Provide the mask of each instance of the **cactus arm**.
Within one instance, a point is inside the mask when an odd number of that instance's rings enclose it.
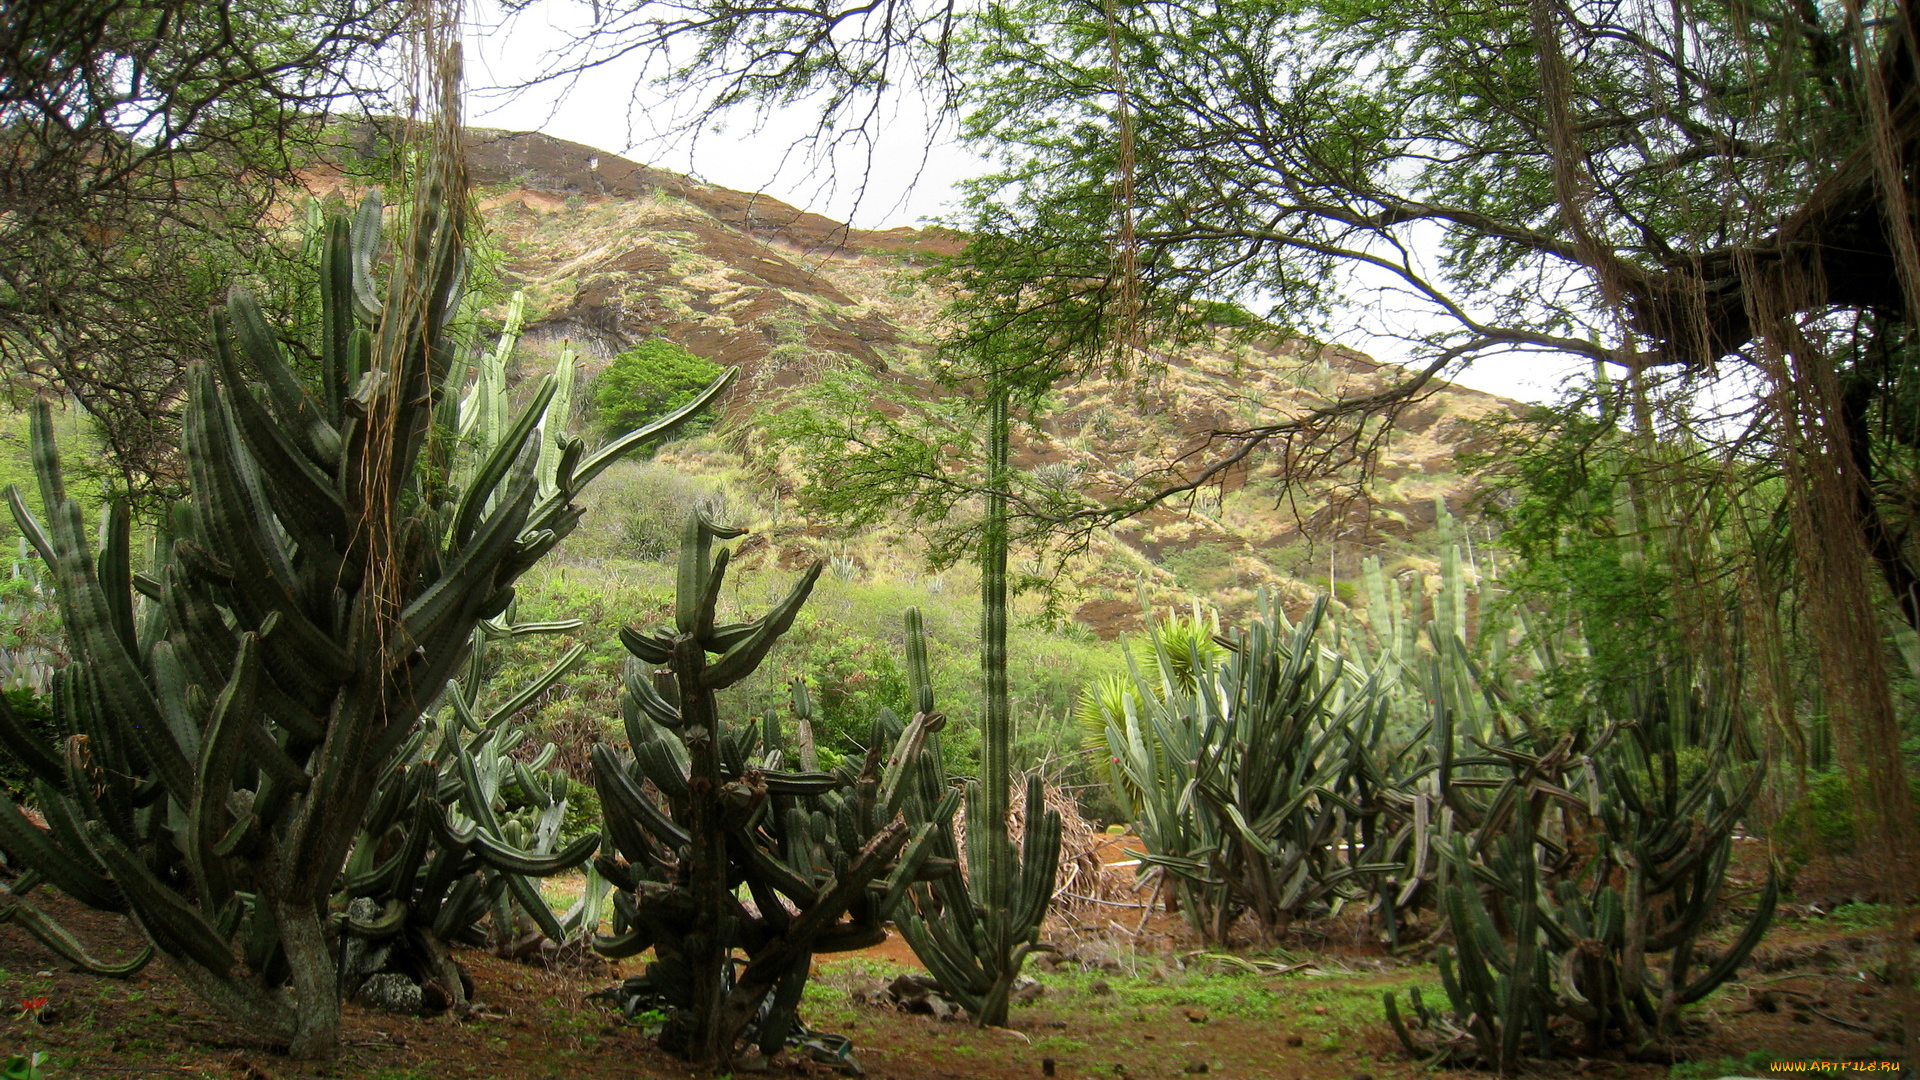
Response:
[[[739,374],[738,367],[730,367],[685,405],[672,413],[615,439],[586,458],[574,472],[572,489],[577,490],[590,482],[621,457],[655,437],[669,432],[706,407],[732,384]]]
[[[310,460],[324,461],[337,453],[339,435],[323,417],[316,415],[311,403],[285,361],[282,349],[251,294],[237,286],[229,291],[226,313],[232,327],[232,335],[265,386],[282,423]],[[236,392],[244,385],[235,383]]]
[[[765,979],[768,972],[782,969],[793,954],[836,921],[854,898],[864,893],[868,885],[891,864],[909,839],[910,831],[903,819],[896,817],[865,844],[845,871],[841,872],[833,889],[795,919],[787,934],[773,948],[754,957],[740,975],[739,983],[749,985]]]
[[[575,667],[586,654],[589,648],[584,642],[574,646],[544,672],[491,713],[485,722],[485,726],[490,729],[497,726],[529,705]]]
[[[79,640],[90,660],[88,681],[100,694],[106,711],[94,715],[103,724],[116,726],[112,738],[117,743],[132,743],[150,761],[173,796],[183,799],[192,788],[192,772],[168,728],[163,713],[114,626],[112,613],[86,554],[80,531],[79,505],[67,501],[55,516],[55,539],[61,555],[60,580],[67,632]],[[105,734],[105,728],[81,729],[88,733]]]
[[[554,396],[556,387],[552,375],[543,376],[532,397],[513,424],[480,467],[468,488],[461,495],[449,547],[456,550],[466,545],[501,484],[520,457],[527,441]],[[530,486],[528,493],[529,505],[533,490]]]
[[[216,349],[215,354],[223,379],[229,388],[234,417],[246,448],[280,481],[269,490],[275,511],[291,522],[326,537],[338,537],[345,531],[345,508],[334,480],[327,474],[326,469],[295,444],[285,426],[275,420],[247,389],[237,358],[232,352],[227,321],[217,315],[214,322]]]
[[[198,911],[158,879],[99,822],[89,822],[88,837],[94,852],[129,899],[129,910],[158,948],[169,956],[195,964],[217,977],[226,977],[232,969],[235,960],[228,945]]]
[[[48,834],[30,823],[18,807],[4,792],[0,790],[0,846],[15,855],[66,894],[96,910],[119,912],[126,911],[126,900],[112,878],[95,869],[90,854],[72,854],[61,849]]]
[[[100,550],[96,565],[96,576],[100,584],[102,599],[110,621],[108,629],[118,637],[124,650],[131,656],[139,656],[141,652],[132,609],[132,588],[130,518],[125,496],[116,495],[109,499],[107,511],[101,523]]]
[[[505,874],[538,877],[548,877],[574,869],[590,859],[600,846],[600,833],[584,834],[557,854],[543,857],[519,850],[483,830],[475,834],[472,850],[484,863]],[[551,935],[556,941],[565,940],[562,935]]]
[[[396,636],[395,646],[404,654],[413,653],[416,642],[421,642],[462,614],[482,587],[496,576],[501,561],[513,546],[525,522],[532,493],[531,475],[522,476],[493,512],[463,546],[453,564],[403,611],[401,622],[405,633]]]
[[[785,598],[764,616],[754,634],[725,653],[706,670],[706,685],[713,689],[724,689],[750,674],[757,668],[778,638],[788,630],[824,568],[825,563],[815,562],[802,575]]]
[[[571,346],[563,345],[555,367],[556,392],[552,401],[543,415],[538,432],[538,451],[536,471],[542,499],[550,497],[562,490],[560,465],[566,449],[566,426],[572,414],[572,397],[576,379],[577,357]],[[524,293],[515,293],[520,308],[524,310]]]
[[[45,566],[51,569],[56,565],[57,559],[50,539],[45,530],[26,503],[16,484],[9,484],[7,488],[7,498],[13,518],[19,528]]]
[[[691,837],[684,829],[664,814],[634,784],[613,756],[611,749],[602,744],[594,747],[591,753],[595,771],[596,785],[600,790],[603,801],[616,804],[606,817],[618,848],[633,858],[652,852],[653,848],[637,832],[622,836],[622,823],[629,821],[643,822],[645,828],[659,837],[671,848],[679,848],[690,842]]]
[[[699,612],[706,594],[714,579],[724,576],[726,551],[717,562],[710,553],[713,539],[730,539],[743,534],[743,530],[718,525],[697,507],[689,516],[682,529],[681,550],[677,565],[675,608],[675,630],[681,634],[694,634],[699,625]]]
[[[58,922],[24,899],[16,897],[7,898],[0,906],[0,922],[17,922],[46,947],[83,972],[100,977],[124,979],[133,977],[146,967],[155,954],[153,944],[147,943],[129,959],[117,964],[95,958],[75,936]]]

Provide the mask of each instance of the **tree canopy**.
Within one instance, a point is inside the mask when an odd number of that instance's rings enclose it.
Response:
[[[261,0],[211,4],[180,0],[77,0],[10,5],[0,23],[0,353],[12,377],[61,385],[99,420],[127,487],[165,487],[174,480],[171,449],[178,444],[176,414],[186,362],[206,353],[205,310],[229,284],[273,255],[274,245],[258,242],[273,209],[341,106],[374,107],[386,78],[377,53],[397,32],[407,6],[399,0]]]

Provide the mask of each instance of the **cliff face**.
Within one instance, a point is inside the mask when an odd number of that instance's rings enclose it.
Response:
[[[738,417],[754,409],[766,391],[803,381],[823,363],[853,361],[932,393],[927,357],[938,334],[942,297],[915,275],[933,256],[957,251],[964,238],[943,230],[860,231],[764,196],[722,189],[539,133],[475,130],[469,146],[471,174],[506,276],[529,295],[528,347],[538,354],[568,339],[589,358],[588,371],[631,343],[661,335],[744,373],[729,409]],[[1229,477],[1223,490],[1162,507],[1103,536],[1077,572],[1079,618],[1108,635],[1138,623],[1136,584],[1143,576],[1156,593],[1201,592],[1228,609],[1245,605],[1260,585],[1275,585],[1298,597],[1353,578],[1364,555],[1379,555],[1392,573],[1428,572],[1436,497],[1457,504],[1472,487],[1454,460],[1480,438],[1476,425],[1511,408],[1513,403],[1466,388],[1444,385],[1404,413],[1360,499],[1336,499],[1328,487],[1288,488],[1280,482],[1287,464],[1269,453]],[[1246,424],[1333,397],[1382,386],[1399,371],[1342,348],[1289,341],[1169,357],[1167,371],[1144,389],[1096,378],[1061,387],[1054,410],[1017,447],[1017,465],[1038,468],[1097,494],[1116,495],[1150,482],[1153,469],[1196,448],[1195,431]]]

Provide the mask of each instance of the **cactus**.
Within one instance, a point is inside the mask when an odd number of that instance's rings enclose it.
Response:
[[[1039,776],[1030,776],[1026,786],[1025,833],[1019,853],[1009,840],[1011,709],[1008,689],[1006,640],[1008,603],[1010,395],[1005,374],[989,375],[988,424],[988,494],[980,557],[982,585],[982,666],[986,692],[982,737],[983,775],[967,792],[967,870],[913,892],[914,910],[901,915],[901,932],[947,993],[957,998],[977,1026],[1005,1025],[1012,988],[1027,955],[1041,947],[1038,934],[1054,892],[1061,832],[1060,814],[1045,807]],[[957,849],[949,825],[940,823],[939,856],[950,859]],[[923,642],[919,645],[921,661],[915,697],[928,696]],[[944,771],[932,766],[938,784]]]
[[[492,709],[481,709],[488,639],[567,625],[495,623],[476,629],[464,678],[450,680],[442,700],[441,719],[418,730],[381,780],[334,899],[354,942],[340,978],[343,992],[351,996],[368,976],[385,969],[404,974],[419,985],[439,987],[443,1005],[462,1009],[467,1003],[464,974],[448,950],[449,944],[489,945],[502,955],[522,959],[547,940],[566,944],[595,929],[605,884],[594,875],[581,902],[558,918],[540,896],[532,879],[576,870],[594,855],[599,834],[586,835],[560,849],[556,841],[566,810],[569,782],[563,771],[544,772],[558,749],[550,742],[528,762],[509,756],[527,737],[510,719],[579,662],[586,646],[572,648],[535,680]],[[509,781],[517,785],[533,810],[516,815],[505,815],[501,789]]]
[[[366,978],[383,967],[440,990],[446,1005],[465,1007],[464,978],[446,945],[490,945],[502,955],[524,957],[549,939],[559,944],[580,936],[605,889],[595,877],[588,895],[565,919],[556,919],[531,879],[574,870],[593,856],[597,837],[582,837],[562,851],[554,849],[567,804],[568,779],[560,772],[543,773],[557,749],[550,743],[528,764],[508,756],[528,736],[510,725],[511,718],[551,687],[586,654],[585,645],[574,646],[541,675],[500,702],[484,708],[490,643],[527,635],[578,630],[580,622],[518,623],[509,610],[475,627],[461,675],[449,679],[430,715],[440,713],[441,721],[422,727],[396,757],[376,788],[370,816],[349,857],[333,906],[346,912],[345,927],[356,943],[341,974],[342,990],[351,995]],[[524,316],[525,294],[514,293],[496,346],[480,357],[472,384],[460,398],[451,473],[469,487],[509,434],[505,385]],[[573,351],[564,347],[554,375],[555,391],[536,433],[535,476],[542,485],[553,485],[565,442],[564,419],[573,380]],[[501,787],[506,780],[515,783],[535,809],[523,820],[502,816]]]
[[[1374,750],[1384,731],[1388,703],[1375,678],[1355,679],[1339,656],[1322,666],[1329,654],[1319,643],[1328,604],[1323,597],[1297,625],[1289,626],[1273,595],[1261,595],[1262,615],[1223,638],[1219,657],[1187,647],[1198,667],[1182,663],[1158,626],[1150,636],[1158,678],[1148,679],[1133,665],[1134,685],[1105,726],[1106,750],[1121,778],[1115,796],[1134,801],[1138,831],[1147,847],[1144,864],[1171,879],[1187,918],[1211,942],[1224,943],[1241,914],[1251,914],[1268,938],[1300,914],[1338,902],[1355,892],[1369,867],[1360,862],[1377,828],[1364,818],[1380,812]]]
[[[884,921],[928,863],[931,834],[957,807],[957,796],[948,796],[912,827],[901,812],[910,792],[903,779],[925,755],[924,742],[945,723],[940,714],[921,711],[903,728],[888,715],[877,720],[871,748],[860,771],[844,765],[834,773],[783,771],[777,740],[758,723],[728,725],[719,714],[715,694],[751,674],[790,625],[823,569],[816,562],[775,608],[754,621],[716,626],[715,613],[730,555],[712,542],[742,535],[694,513],[683,534],[674,625],[649,634],[624,629],[620,637],[630,653],[622,708],[631,756],[599,744],[591,753],[613,853],[596,859],[597,870],[616,886],[614,933],[594,943],[609,958],[631,957],[651,947],[656,959],[618,992],[625,999],[655,1001],[673,1016],[661,1042],[700,1065],[724,1071],[746,1042],[771,1055],[796,1031],[795,1014],[814,954],[866,947],[885,939]],[[735,895],[741,884],[752,899],[751,911]],[[893,745],[884,775],[880,747]],[[649,783],[662,797],[658,803],[644,791]],[[795,700],[804,722],[804,691]]]
[[[45,404],[33,411],[33,449],[46,525],[10,490],[16,522],[55,575],[73,660],[54,680],[55,715],[68,740],[31,756],[48,833],[31,827],[12,804],[0,806],[0,841],[58,888],[92,907],[128,913],[188,986],[221,1012],[303,1057],[332,1052],[339,1016],[335,938],[326,907],[384,775],[418,730],[421,714],[466,657],[474,627],[510,606],[514,581],[566,535],[581,516],[571,497],[626,450],[706,404],[726,380],[677,415],[587,455],[579,441],[557,440],[553,492],[542,498],[526,443],[555,392],[546,380],[462,486],[451,484],[455,345],[446,327],[458,293],[463,214],[458,177],[440,176],[414,206],[414,228],[382,298],[374,280],[382,206],[371,196],[355,217],[330,216],[321,245],[321,312],[315,381],[303,386],[253,299],[237,288],[214,321],[214,362],[190,371],[183,443],[193,498],[172,508],[146,573],[132,570],[130,520],[123,500],[109,504],[96,556],[64,485]],[[2,710],[9,746],[26,737]]]
[[[1414,1020],[1434,1036],[1422,1047],[1387,994],[1387,1015],[1410,1053],[1513,1071],[1523,1055],[1552,1056],[1574,1041],[1586,1056],[1622,1045],[1635,1047],[1676,1034],[1679,1012],[1728,980],[1764,934],[1778,893],[1772,875],[1736,941],[1696,972],[1695,945],[1715,911],[1737,820],[1754,797],[1762,768],[1735,775],[1739,717],[1726,689],[1679,663],[1662,672],[1662,679],[1625,696],[1585,731],[1552,737],[1477,676],[1455,638],[1430,667],[1438,786],[1452,816],[1444,834],[1429,840],[1443,852],[1442,907],[1454,944],[1439,955],[1451,1018],[1413,999]]]

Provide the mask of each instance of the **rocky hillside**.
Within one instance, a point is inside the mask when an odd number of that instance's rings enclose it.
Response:
[[[804,380],[819,364],[843,357],[922,388],[943,300],[914,273],[935,255],[957,250],[962,238],[942,230],[861,231],[761,196],[715,187],[539,133],[475,131],[470,146],[471,172],[508,276],[529,294],[528,348],[538,355],[568,339],[597,365],[634,342],[662,335],[720,363],[738,365],[744,374],[728,407],[736,420],[750,415],[769,391]],[[1476,438],[1475,424],[1512,404],[1463,387],[1444,387],[1410,410],[1382,457],[1363,501],[1338,505],[1308,490],[1281,497],[1280,463],[1269,456],[1230,478],[1226,491],[1161,508],[1102,537],[1076,570],[1073,606],[1080,620],[1107,636],[1138,623],[1137,582],[1164,596],[1200,591],[1227,609],[1243,606],[1260,585],[1278,585],[1301,597],[1356,575],[1362,555],[1379,554],[1394,573],[1431,570],[1424,532],[1433,525],[1435,496],[1456,502],[1470,487],[1453,462]],[[1062,387],[1055,410],[1018,448],[1018,465],[1046,468],[1092,492],[1117,495],[1167,459],[1192,448],[1195,430],[1245,423],[1276,408],[1383,385],[1393,371],[1349,350],[1287,340],[1235,352],[1204,349],[1170,359],[1167,371],[1146,390],[1097,378]],[[833,543],[830,531],[804,527],[791,542]]]

